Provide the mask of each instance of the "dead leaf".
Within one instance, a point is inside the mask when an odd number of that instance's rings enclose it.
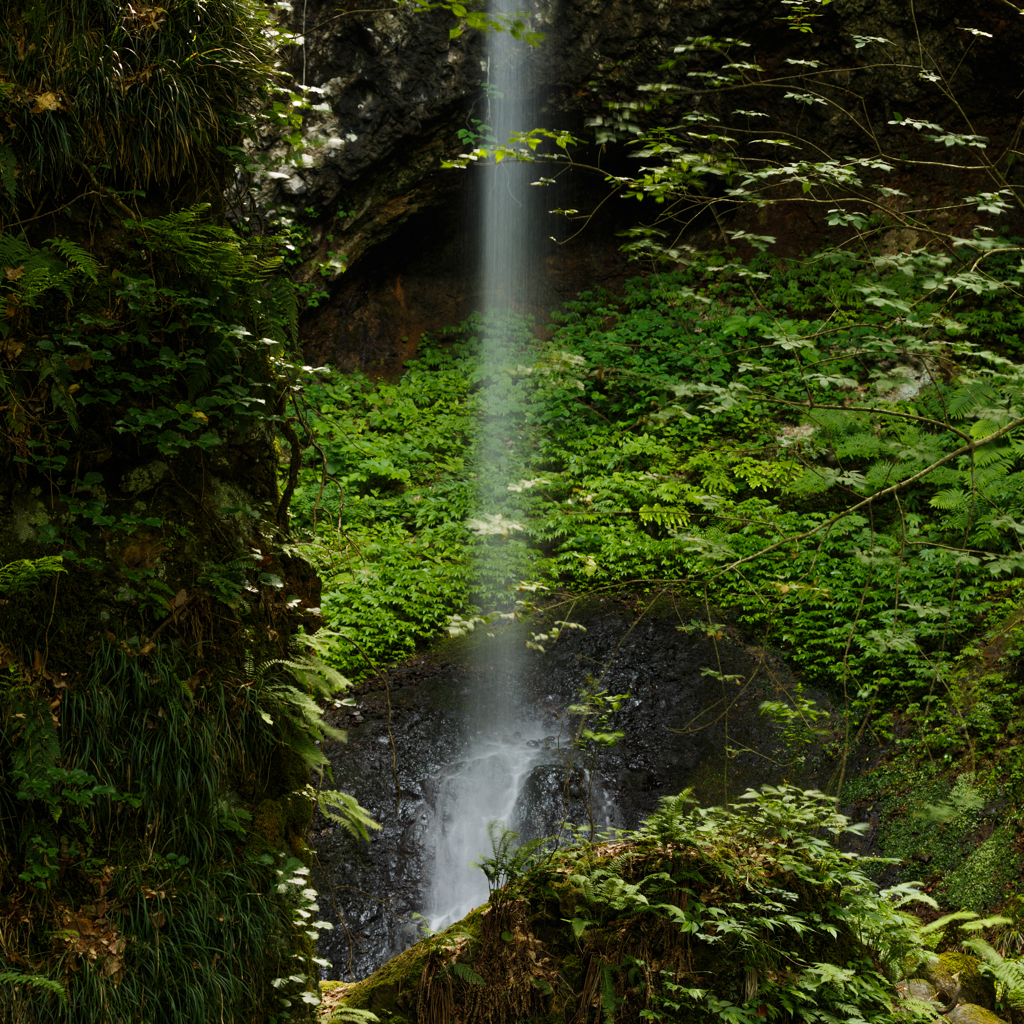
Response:
[[[49,110],[59,110],[61,107],[60,98],[54,92],[46,92],[36,96],[35,103],[29,113],[36,114],[41,114]]]
[[[7,279],[13,281],[20,280],[24,273],[24,265],[17,267],[7,267],[4,272]]]

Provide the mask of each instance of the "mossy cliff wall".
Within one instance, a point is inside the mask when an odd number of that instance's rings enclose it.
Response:
[[[308,941],[295,928],[291,879],[301,876],[310,806],[297,712],[282,688],[291,638],[318,600],[316,578],[285,546],[288,504],[279,488],[275,425],[290,383],[280,358],[294,333],[295,298],[276,270],[275,241],[237,236],[223,223],[223,192],[233,171],[225,153],[242,142],[244,118],[266,100],[274,69],[261,7],[247,0],[217,0],[141,8],[78,0],[57,6],[22,0],[0,10],[0,447],[0,1019],[4,1024],[259,1021],[282,1013],[281,997],[305,982],[274,988],[273,979],[309,972]]]

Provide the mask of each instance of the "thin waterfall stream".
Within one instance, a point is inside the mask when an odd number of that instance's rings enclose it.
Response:
[[[480,678],[481,689],[472,695],[469,707],[472,740],[464,759],[443,771],[429,844],[433,849],[433,862],[424,915],[435,930],[456,921],[487,897],[486,878],[473,863],[491,851],[489,824],[496,821],[510,828],[522,782],[544,758],[544,724],[523,714],[521,654],[510,644]],[[477,453],[476,498],[481,521],[500,514],[513,481],[509,447],[514,445],[504,382],[515,347],[513,317],[529,306],[528,283],[534,220],[538,215],[532,163],[506,158],[481,168],[488,179],[483,189],[480,216],[481,291],[485,322],[481,343],[482,389]],[[529,46],[507,30],[489,33],[487,122],[500,146],[514,134],[534,128],[531,98]],[[502,571],[489,563],[495,549],[482,542],[475,570],[478,579]],[[520,10],[515,0],[497,0],[491,12],[505,17]]]

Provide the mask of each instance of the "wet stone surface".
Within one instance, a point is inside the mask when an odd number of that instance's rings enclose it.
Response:
[[[389,677],[394,765],[384,690],[375,689],[358,698],[359,708],[336,723],[348,729],[348,742],[327,744],[337,788],[352,793],[383,826],[368,843],[351,838],[344,830],[315,820],[313,836],[322,915],[337,926],[320,940],[319,954],[332,962],[327,978],[360,978],[421,937],[415,914],[430,914],[446,895],[431,889],[438,835],[452,829],[453,793],[467,781],[510,770],[501,761],[508,754],[519,756],[518,783],[506,807],[486,807],[487,815],[500,816],[525,840],[554,834],[563,820],[598,829],[633,828],[664,798],[692,785],[702,804],[734,799],[751,787],[785,780],[825,788],[833,766],[820,750],[800,767],[785,748],[779,727],[758,713],[763,699],[785,699],[794,682],[783,664],[760,650],[680,631],[677,615],[636,619],[627,609],[597,605],[573,616],[587,631],[565,632],[544,654],[525,650],[524,636],[507,634],[492,640],[479,635],[394,670]],[[590,674],[608,694],[630,694],[602,730],[626,733],[615,745],[601,748],[593,762],[570,744],[579,719],[567,711]],[[466,854],[465,872],[478,875],[479,901],[486,899],[486,885]],[[824,707],[829,702],[819,693],[804,691]],[[707,668],[730,678],[707,675]]]

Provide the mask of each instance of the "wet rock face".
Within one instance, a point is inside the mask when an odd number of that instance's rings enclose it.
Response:
[[[546,655],[525,651],[521,637],[508,637],[474,649],[454,648],[448,655],[404,667],[390,676],[391,726],[401,798],[397,802],[384,694],[376,689],[362,696],[357,714],[337,723],[348,728],[348,742],[327,745],[337,787],[354,794],[383,826],[369,844],[353,840],[342,829],[315,822],[311,843],[316,849],[321,907],[338,926],[320,941],[319,954],[332,961],[329,978],[361,977],[420,937],[413,914],[425,911],[439,815],[451,813],[445,798],[454,774],[462,772],[489,704],[504,699],[504,741],[522,736],[537,758],[523,779],[507,822],[525,840],[553,835],[563,818],[588,829],[634,828],[662,799],[692,785],[703,803],[733,799],[748,788],[788,778],[810,785],[827,786],[831,763],[825,758],[799,767],[786,752],[777,727],[757,714],[761,700],[781,697],[791,681],[784,667],[762,654],[721,639],[717,644],[679,632],[677,618],[658,618],[633,624],[629,614],[597,608],[580,617],[588,632],[564,634]],[[573,748],[571,740],[579,720],[568,711],[588,675],[600,678],[600,690],[631,694],[604,729],[626,733],[616,745],[588,752]],[[512,659],[518,661],[522,684],[512,697],[504,689]],[[720,664],[724,673],[741,679],[726,684],[701,672]]]
[[[329,298],[305,318],[309,358],[394,371],[415,348],[421,332],[455,323],[478,305],[475,280],[474,193],[485,186],[486,170],[442,171],[441,160],[464,148],[457,132],[486,117],[483,82],[486,39],[474,30],[449,39],[455,20],[443,10],[416,14],[412,4],[382,10],[338,9],[333,0],[313,0],[293,6],[290,27],[306,39],[294,52],[290,69],[296,81],[321,89],[324,108],[309,115],[305,132],[326,142],[283,178],[265,182],[264,207],[286,205],[311,231],[312,242],[304,249],[306,281],[318,277],[317,263],[334,258]],[[793,32],[778,17],[787,12],[775,2],[546,0],[536,21],[547,37],[541,47],[525,51],[543,125],[593,137],[584,121],[605,112],[605,103],[650,99],[638,86],[673,75],[683,83],[700,62],[688,56],[670,72],[659,70],[689,36],[733,37],[753,43],[738,58],[758,64],[770,75],[792,74],[794,61],[816,61],[837,71],[815,81],[835,103],[808,105],[782,96],[698,90],[681,105],[635,116],[676,124],[681,108],[709,110],[770,106],[772,131],[807,143],[808,153],[837,155],[911,152],[927,159],[974,161],[964,150],[951,151],[891,122],[897,112],[990,137],[990,156],[1016,131],[1024,24],[1001,0],[972,0],[954,7],[939,0],[835,0],[814,20],[812,34]],[[611,201],[580,244],[538,249],[534,309],[542,328],[553,306],[598,283],[614,286],[632,272],[618,253],[616,231],[641,217],[639,204]],[[829,234],[823,210],[799,204],[774,204],[744,228],[779,238],[783,256],[812,250]],[[931,188],[918,205],[942,207],[954,193],[973,187],[961,173],[935,171],[930,181],[918,171],[894,188]],[[547,207],[592,210],[604,194],[602,176],[580,174],[568,197],[552,195]],[[624,147],[579,150],[577,160],[617,172],[617,163],[635,167]],[[917,69],[923,52],[926,64],[942,69],[970,124]],[[565,238],[582,225],[551,217],[540,236]],[[717,242],[711,226],[698,224],[700,246]]]

